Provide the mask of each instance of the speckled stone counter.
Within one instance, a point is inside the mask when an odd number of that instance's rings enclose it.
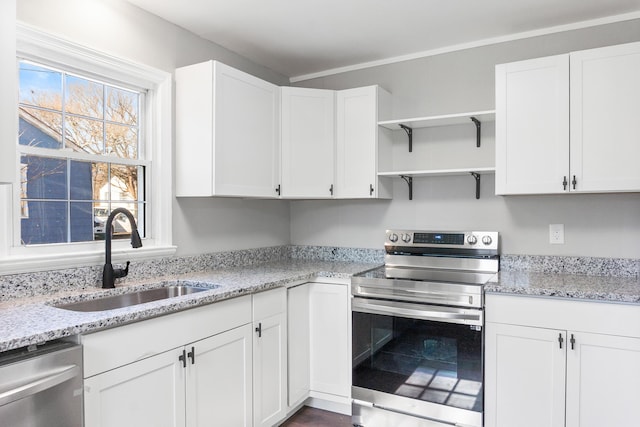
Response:
[[[94,331],[202,305],[238,296],[309,280],[317,277],[348,279],[354,274],[380,265],[365,262],[319,261],[296,259],[288,259],[252,265],[217,269],[211,271],[170,276],[127,283],[111,291],[98,288],[71,290],[0,302],[0,352],[51,340]],[[70,302],[127,292],[134,288],[149,288],[174,284],[184,284],[213,288],[203,292],[112,310],[93,312],[76,312],[55,308],[52,304]]]
[[[307,246],[281,246],[136,262],[129,277],[119,280],[115,290],[104,290],[99,288],[100,266],[82,267],[74,269],[0,276],[0,351],[4,351],[119,325],[276,287],[299,283],[314,278],[331,277],[347,280],[354,274],[377,267],[384,263],[384,250]],[[485,285],[485,292],[535,296],[556,297],[640,304],[640,259],[622,259],[513,255],[502,255],[501,270],[496,281]],[[54,308],[52,304],[71,302],[128,292],[135,288],[151,288],[176,284],[186,284],[212,288],[203,292],[113,310],[84,313]]]
[[[640,304],[640,279],[635,277],[595,276],[568,274],[546,273],[526,271],[501,271],[498,275],[497,282],[488,283],[485,287],[485,293],[500,293],[530,296],[539,296],[569,298],[577,299]]]

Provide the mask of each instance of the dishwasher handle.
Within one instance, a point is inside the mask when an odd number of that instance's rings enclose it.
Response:
[[[75,377],[80,374],[80,367],[76,365],[71,365],[52,372],[45,376],[25,384],[15,387],[10,390],[0,393],[0,406],[2,406],[16,401],[23,398],[34,395],[63,383]]]

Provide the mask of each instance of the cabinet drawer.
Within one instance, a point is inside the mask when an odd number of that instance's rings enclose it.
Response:
[[[253,319],[256,320],[264,319],[271,316],[281,313],[286,312],[286,288],[282,287],[254,294],[253,297]]]
[[[84,364],[84,377],[86,378],[163,352],[234,328],[251,322],[251,296],[247,295],[180,312],[159,317],[82,336],[81,341],[83,346]]]
[[[486,322],[509,324],[605,334],[640,338],[640,305],[630,304],[589,301],[577,301],[560,298],[519,296],[492,294],[487,294],[485,301],[485,316]]]

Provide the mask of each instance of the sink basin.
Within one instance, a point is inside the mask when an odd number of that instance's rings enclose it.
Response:
[[[151,289],[147,289],[118,295],[110,296],[77,302],[72,303],[58,304],[55,307],[67,310],[83,312],[89,312],[109,310],[131,306],[195,293],[214,289],[219,286],[203,287],[199,287],[182,285],[169,286]]]

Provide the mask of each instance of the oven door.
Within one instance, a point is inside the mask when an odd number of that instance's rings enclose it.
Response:
[[[354,297],[352,303],[352,396],[354,400],[354,423],[365,427],[385,424],[371,421],[375,418],[389,420],[389,414],[406,414],[424,420],[414,424],[428,426],[443,425],[482,426],[483,396],[483,310],[436,306],[404,302]],[[375,416],[375,409],[386,413]]]

